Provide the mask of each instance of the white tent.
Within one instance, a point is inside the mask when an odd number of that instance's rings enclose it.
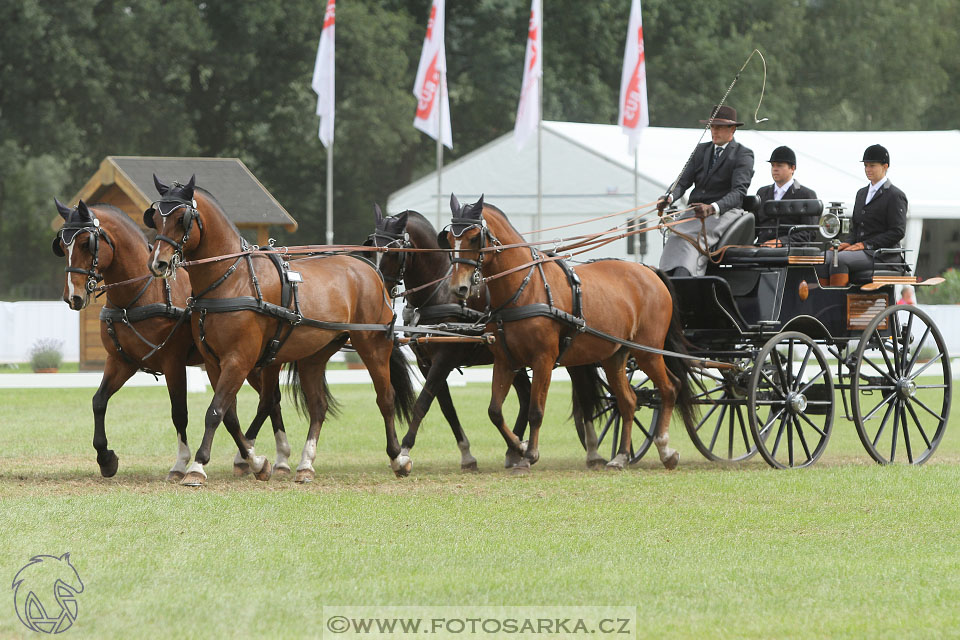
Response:
[[[835,132],[739,130],[735,139],[755,151],[755,176],[749,192],[772,182],[766,161],[775,147],[786,144],[796,151],[798,159],[796,180],[814,189],[824,202],[843,202],[850,212],[856,191],[867,184],[860,161],[865,147],[882,143],[891,153],[890,180],[907,194],[910,205],[905,246],[911,250],[910,260],[915,263],[919,254],[929,254],[927,276],[952,263],[960,253],[951,235],[960,229],[960,195],[954,195],[942,177],[956,174],[960,164],[955,151],[960,147],[960,131]],[[556,227],[634,208],[634,158],[627,153],[627,140],[618,126],[598,124],[543,122],[543,227]],[[534,230],[536,211],[536,145],[530,144],[518,152],[509,133],[505,135],[444,167],[440,215],[441,226],[449,220],[448,194],[455,193],[462,202],[473,201],[483,192],[486,201],[501,207],[521,231]],[[643,132],[637,156],[638,204],[650,204],[673,183],[697,142],[710,139],[702,130],[652,127]],[[387,206],[391,214],[406,209],[418,210],[437,224],[437,177],[432,173],[390,195]],[[626,214],[541,234],[545,240],[609,229],[634,214]],[[583,257],[627,257],[627,240],[619,240]],[[650,233],[642,260],[655,265],[659,260],[661,241],[659,233]],[[925,221],[944,221],[948,228],[927,223],[927,233],[922,233]]]

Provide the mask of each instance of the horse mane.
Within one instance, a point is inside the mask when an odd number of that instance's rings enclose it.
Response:
[[[195,186],[194,191],[204,194],[241,239],[245,241],[239,229],[226,213],[225,210],[214,195],[208,190],[199,186]]]
[[[141,228],[122,210],[114,205],[106,203],[96,203],[88,205],[88,208],[98,210],[94,213],[106,213],[113,214],[107,216],[111,221],[115,221],[122,226],[126,227],[128,231],[134,234],[143,241],[144,245],[149,246],[149,242],[147,237]]]
[[[488,208],[489,209],[500,216],[507,227],[510,230],[518,236],[520,242],[524,242],[524,236],[516,228],[503,211],[496,206],[485,202],[484,205],[484,214]]]

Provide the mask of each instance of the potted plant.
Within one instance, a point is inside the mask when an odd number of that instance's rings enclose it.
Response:
[[[58,370],[63,358],[62,351],[62,341],[53,339],[40,339],[33,344],[30,350],[30,360],[33,371],[37,373],[56,373]]]

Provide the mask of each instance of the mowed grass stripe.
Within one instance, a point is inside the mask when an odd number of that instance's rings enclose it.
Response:
[[[703,461],[676,422],[671,435],[682,456],[678,471],[664,472],[652,451],[641,464],[620,474],[584,470],[583,454],[569,421],[569,384],[552,385],[541,442],[542,459],[528,476],[514,477],[502,469],[503,442],[485,419],[488,390],[481,385],[453,390],[482,472],[461,475],[457,450],[439,412],[430,414],[414,451],[414,476],[397,481],[387,467],[381,423],[369,388],[336,387],[345,411],[321,432],[316,482],[303,488],[285,480],[266,483],[231,475],[232,441],[222,428],[215,441],[209,486],[198,491],[162,483],[176,447],[163,389],[129,389],[115,396],[107,415],[108,435],[121,460],[117,478],[100,479],[94,459],[89,390],[0,392],[0,511],[6,524],[0,547],[5,574],[11,578],[32,554],[71,552],[86,586],[74,635],[110,638],[156,633],[234,637],[265,633],[286,637],[316,637],[323,604],[619,604],[639,607],[641,636],[718,637],[951,637],[960,626],[955,604],[960,596],[957,533],[960,442],[951,430],[930,464],[923,467],[879,467],[868,461],[851,424],[841,419],[825,455],[816,467],[798,472],[773,472],[757,459],[733,468]],[[191,446],[198,444],[208,395],[190,395]],[[296,463],[306,430],[305,421],[288,408],[287,421]],[[30,634],[15,618],[11,598],[6,614],[0,614],[0,637]],[[239,403],[242,421],[252,415],[255,398],[245,390]],[[258,451],[274,458],[269,426],[258,441]]]

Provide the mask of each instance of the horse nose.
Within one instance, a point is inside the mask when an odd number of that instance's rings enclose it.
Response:
[[[469,293],[469,285],[461,285],[457,287],[454,293],[459,299],[463,300],[467,298]]]
[[[168,262],[163,260],[156,259],[150,263],[150,270],[154,276],[161,277],[168,271]]]
[[[80,296],[75,295],[70,298],[68,303],[71,308],[78,311],[82,309],[84,305],[84,299]]]

